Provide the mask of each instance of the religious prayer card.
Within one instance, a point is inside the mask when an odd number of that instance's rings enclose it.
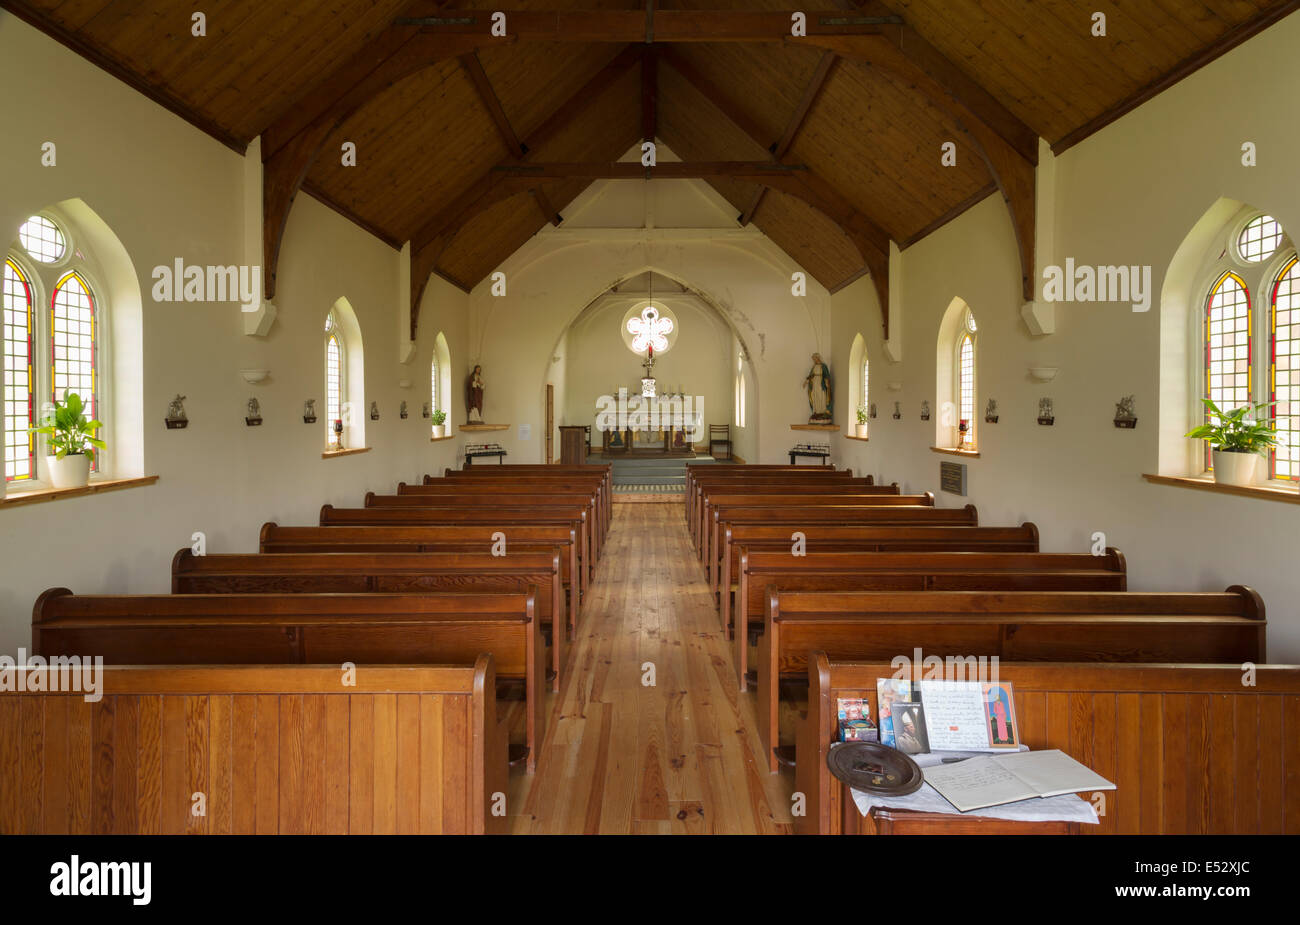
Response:
[[[923,680],[919,682],[921,700],[925,705],[924,716],[931,751],[1015,751],[1020,747],[1015,721],[1011,682]]]
[[[924,780],[959,810],[963,812],[1035,798],[1043,798],[1084,791],[1115,790],[1115,785],[1059,750],[1051,750],[973,758],[953,764],[934,765],[923,769]]]
[[[909,680],[891,679],[877,679],[877,696],[879,723],[879,740],[881,744],[895,746],[895,732],[893,722],[892,703],[897,702],[911,702],[912,684]]]

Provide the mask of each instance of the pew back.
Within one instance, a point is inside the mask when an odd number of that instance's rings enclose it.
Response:
[[[50,692],[52,669],[40,669],[42,690],[0,694],[0,834],[505,834],[506,818],[490,812],[494,794],[507,791],[506,729],[497,721],[492,658],[481,654],[470,666],[360,666],[353,686],[342,687],[337,666],[208,666],[104,667],[101,700],[88,703],[79,692]],[[205,815],[192,813],[195,792],[206,795]]]
[[[1098,824],[1077,827],[1086,834],[1300,834],[1300,689],[1300,666],[1258,664],[1251,684],[1246,686],[1240,666],[1192,664],[999,663],[998,679],[1012,682],[1020,737],[1032,750],[1059,748],[1116,784],[1118,789],[1103,795],[1105,811]],[[887,662],[840,662],[818,652],[809,661],[809,710],[797,727],[796,789],[805,794],[807,815],[794,821],[799,834],[856,834],[866,827],[846,788],[829,774],[824,760],[836,735],[838,698],[867,697],[875,705],[876,679],[894,677],[895,669]]]

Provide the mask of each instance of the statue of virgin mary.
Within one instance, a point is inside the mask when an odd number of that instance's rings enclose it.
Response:
[[[811,412],[809,423],[829,423],[832,419],[832,383],[828,366],[822,362],[820,354],[815,352],[812,356],[812,366],[808,375],[805,379],[805,386]]]

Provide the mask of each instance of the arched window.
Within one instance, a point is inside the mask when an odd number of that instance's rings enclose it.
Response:
[[[743,353],[738,353],[737,364],[737,370],[735,378],[735,421],[737,427],[746,427],[745,384],[743,370]]]
[[[337,448],[339,441],[334,429],[334,421],[343,421],[345,427],[348,422],[344,420],[344,404],[347,393],[346,382],[346,368],[343,343],[337,317],[333,309],[327,315],[325,326],[326,403],[327,407],[326,424],[326,442],[328,447]]]
[[[862,361],[861,376],[861,391],[859,407],[866,409],[870,407],[869,400],[869,361],[864,354]]]
[[[430,402],[430,407],[431,411],[435,411],[440,410],[439,397],[439,384],[440,374],[436,349],[431,362],[431,372],[430,379],[431,383]]]
[[[1270,359],[1271,401],[1275,403],[1273,409],[1276,421],[1279,444],[1270,455],[1270,478],[1291,481],[1300,480],[1300,263],[1293,254],[1280,272],[1272,288],[1271,324],[1272,336]]]
[[[74,271],[63,276],[56,285],[51,302],[51,392],[54,399],[61,400],[67,391],[81,395],[88,419],[97,419],[97,329],[94,299],[85,281]]]
[[[977,327],[973,315],[968,308],[964,317],[957,347],[956,366],[957,372],[955,401],[958,411],[958,447],[962,449],[975,449],[975,340],[977,333]],[[963,421],[966,425],[964,429],[960,426]]]
[[[41,439],[29,432],[29,428],[43,423],[69,391],[81,397],[87,419],[100,419],[106,381],[103,353],[104,307],[92,281],[96,265],[85,243],[76,242],[62,219],[39,213],[23,223],[5,262],[3,285],[3,368],[0,372],[3,397],[4,482],[28,482],[35,490],[45,476]],[[91,473],[101,477],[109,470],[105,451],[94,452]],[[96,434],[112,447],[113,442],[105,427]],[[48,311],[36,311],[40,304],[48,305]]]
[[[31,480],[35,475],[35,437],[28,429],[34,425],[33,366],[33,302],[31,284],[13,259],[5,261],[3,284],[3,401],[5,480],[10,481]]]

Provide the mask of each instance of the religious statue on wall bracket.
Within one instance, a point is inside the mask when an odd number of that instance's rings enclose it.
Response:
[[[476,424],[483,423],[482,411],[483,407],[483,397],[484,387],[481,370],[481,365],[476,364],[467,379],[466,388],[467,416],[467,423]]]
[[[1123,396],[1116,406],[1116,412],[1113,422],[1115,427],[1125,429],[1135,429],[1137,422],[1135,411],[1135,395]]]
[[[828,423],[832,422],[832,382],[828,366],[823,362],[819,353],[813,353],[812,358],[812,366],[804,381],[811,412],[809,420],[811,424]]]
[[[167,429],[182,429],[188,426],[188,419],[183,404],[185,397],[177,393],[175,398],[169,403],[165,423]]]

